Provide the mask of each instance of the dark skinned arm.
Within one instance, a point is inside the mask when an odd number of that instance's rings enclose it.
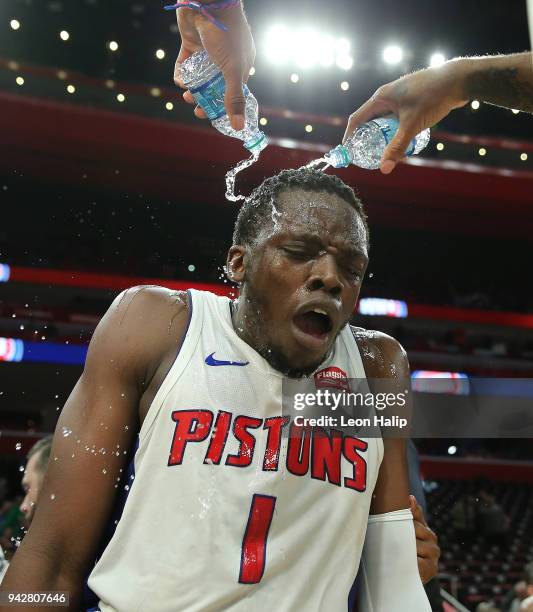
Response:
[[[384,456],[374,494],[370,512],[374,515],[409,507],[413,515],[416,539],[418,567],[422,582],[426,583],[437,574],[440,551],[436,534],[428,526],[421,508],[409,494],[409,489],[405,440],[398,438],[384,438]],[[393,371],[399,386],[397,390],[403,390],[402,381],[409,379],[409,365],[405,351],[397,341],[382,333],[360,329],[355,329],[356,337],[363,358],[366,375],[370,379],[391,378]]]
[[[139,404],[167,349],[176,349],[174,339],[182,336],[186,322],[186,304],[176,301],[168,290],[160,288],[135,288],[116,299],[98,326],[91,341],[83,373],[63,408],[54,437],[50,460],[32,525],[17,552],[1,585],[1,591],[68,591],[70,598],[69,610],[80,610],[84,579],[93,565],[97,546],[111,512],[116,492],[115,485],[139,427]],[[12,607],[0,607],[1,612],[9,612]],[[46,610],[50,607],[30,608]]]
[[[350,116],[344,138],[350,135],[358,126],[375,117],[393,113],[399,118],[400,125],[397,133],[385,150],[381,162],[381,171],[387,175],[403,157],[410,142],[420,132],[433,126],[455,109],[464,106],[469,100],[477,99],[483,102],[533,113],[533,54],[529,52],[518,54],[454,59],[439,67],[429,68],[412,73],[382,86],[360,107]]]

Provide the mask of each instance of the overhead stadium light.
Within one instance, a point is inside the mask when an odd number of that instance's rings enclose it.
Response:
[[[64,30],[62,30],[59,35],[62,41],[68,41],[70,37],[70,35],[68,31]]]
[[[13,19],[10,21],[10,25],[11,29],[16,30],[18,30],[19,29],[21,25],[20,23],[17,19]]]
[[[113,52],[117,51],[119,47],[118,43],[115,41],[110,41],[108,44],[108,48]]]
[[[335,64],[342,69],[347,70],[351,68],[354,60],[350,53],[350,41],[344,37],[336,38],[328,34],[324,34],[309,26],[303,26],[294,30],[279,23],[268,30],[265,37],[264,50],[266,57],[275,65],[291,64],[303,69],[309,69],[319,66],[330,67]]]
[[[285,25],[276,25],[269,30],[266,37],[265,51],[268,58],[272,63],[281,64],[288,62],[292,53],[292,43],[290,30]]]
[[[430,66],[433,67],[438,67],[444,64],[446,60],[445,56],[441,53],[440,52],[436,52],[431,55],[430,60]]]
[[[480,102],[477,100],[473,100],[471,103],[471,108],[474,110],[478,110],[480,107]]]
[[[393,65],[397,64],[401,62],[403,58],[403,52],[402,48],[396,45],[389,45],[383,50],[383,54],[382,56],[384,61],[388,64]]]

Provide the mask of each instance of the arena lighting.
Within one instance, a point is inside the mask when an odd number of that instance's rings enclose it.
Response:
[[[264,39],[264,54],[274,64],[292,64],[304,69],[308,69],[318,66],[327,68],[335,65],[344,70],[349,70],[353,64],[353,59],[350,53],[350,41],[344,37],[338,38],[325,34],[310,26],[303,26],[294,30],[281,23],[270,28],[267,32]]]
[[[196,270],[195,265],[191,264],[188,267],[188,271],[190,272],[194,272]]]
[[[66,80],[66,79],[68,76],[67,72],[63,70],[59,70],[57,73],[57,77],[61,80]]]
[[[412,385],[412,390],[416,392],[458,395],[470,395],[470,380],[467,374],[459,372],[433,371],[428,370],[418,370],[411,373]]]
[[[478,152],[480,156],[485,156],[487,152],[485,148],[484,149],[483,147],[479,149]]]
[[[10,22],[10,25],[11,29],[15,30],[15,31],[19,29],[21,26],[20,22],[16,19],[12,19]]]
[[[436,148],[438,151],[442,151],[445,148],[443,143],[440,142],[436,144]]]
[[[344,70],[349,70],[353,65],[353,59],[351,56],[347,55],[341,55],[336,58],[336,63],[338,67]]]
[[[76,90],[75,86],[71,84],[70,83],[67,87],[67,92],[70,94],[74,94]]]
[[[299,75],[297,73],[293,73],[290,75],[290,79],[292,83],[298,83],[299,79]]]
[[[521,161],[527,161],[528,157],[527,153],[521,153],[520,157]]]
[[[175,108],[174,107],[173,103],[169,101],[165,105],[166,110],[171,111]]]
[[[0,338],[0,361],[11,362],[34,362],[79,365],[84,364],[87,351],[87,347],[82,345],[65,345],[57,343],[47,342],[34,342],[11,338]]]
[[[403,51],[400,46],[394,45],[388,45],[383,51],[382,55],[384,62],[388,64],[393,65],[397,64],[401,62],[403,58]]]
[[[313,126],[311,124],[307,124],[305,127],[305,131],[308,133],[311,133],[313,130]]]
[[[151,88],[150,92],[151,96],[155,97],[159,97],[161,95],[161,91],[159,88],[153,87],[155,88]]]
[[[290,29],[283,25],[275,25],[267,33],[265,41],[265,54],[270,61],[275,64],[282,64],[288,62],[292,53],[292,43]]]
[[[114,88],[116,84],[114,80],[109,79],[105,81],[105,86],[109,89],[114,89]]]
[[[441,53],[440,52],[436,52],[431,55],[430,60],[430,66],[433,67],[438,67],[444,64],[446,60],[445,56]]]
[[[120,93],[116,96],[117,101],[121,103],[125,101],[126,98],[125,98],[124,94]]]
[[[0,361],[9,362],[17,362],[22,361],[24,350],[24,344],[22,340],[15,339],[11,338],[6,338],[0,337]]]
[[[155,54],[157,59],[162,60],[165,58],[166,54],[164,50],[162,49],[158,49]]]
[[[349,83],[346,81],[342,81],[340,85],[341,90],[346,91],[349,89]]]
[[[24,85],[25,81],[23,77],[21,76],[17,76],[16,79],[16,84],[20,86]]]
[[[255,75],[256,70],[255,67],[251,67],[249,73],[250,77],[251,76]]]
[[[119,46],[117,42],[115,41],[111,41],[108,43],[108,47],[110,51],[114,52],[118,50]]]
[[[448,451],[447,451],[449,455],[455,455],[457,451],[457,447],[453,445],[452,445],[448,447]]]
[[[378,298],[363,298],[359,300],[357,307],[357,311],[359,314],[371,316],[384,316],[398,318],[404,318],[408,316],[408,308],[406,302],[398,300]]]
[[[471,107],[474,111],[475,110],[479,109],[480,106],[480,102],[477,100],[473,100],[471,103]]]
[[[68,41],[70,37],[70,35],[68,31],[64,30],[62,30],[59,35],[62,41]]]
[[[11,273],[11,269],[9,265],[0,263],[0,282],[8,282],[10,278]]]
[[[261,119],[260,117],[259,124],[262,126],[266,126],[268,122],[267,118],[263,117]]]

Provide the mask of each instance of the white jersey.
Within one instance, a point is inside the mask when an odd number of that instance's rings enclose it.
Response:
[[[135,477],[115,532],[87,582],[99,598],[102,612],[258,611],[327,611],[347,610],[349,594],[356,577],[365,536],[371,498],[383,453],[382,439],[360,439],[348,436],[333,454],[320,446],[320,438],[309,430],[291,440],[282,434],[295,424],[281,414],[282,375],[236,334],[232,326],[229,299],[206,292],[190,290],[190,323],[178,356],[152,402],[139,433],[139,445],[134,458]],[[349,378],[366,378],[361,358],[349,326],[339,333],[332,352],[316,371],[314,379],[341,372]]]

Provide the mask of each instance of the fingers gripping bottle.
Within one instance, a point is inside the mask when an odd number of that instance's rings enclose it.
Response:
[[[367,169],[376,169],[380,167],[381,158],[386,147],[397,132],[399,125],[398,119],[393,115],[376,118],[359,126],[347,139],[344,144],[339,145],[326,154],[324,159],[330,165],[337,168],[346,167],[351,164]],[[406,156],[417,154],[427,146],[430,138],[430,130],[426,129],[413,138],[405,152]]]
[[[256,157],[268,144],[266,136],[258,127],[258,102],[246,85],[243,85],[243,93],[245,97],[245,128],[239,131],[232,128],[224,106],[225,80],[218,66],[212,62],[206,50],[196,52],[181,64],[181,76],[184,83],[194,97],[199,106],[203,109],[214,127],[222,134],[242,140],[244,145]]]

